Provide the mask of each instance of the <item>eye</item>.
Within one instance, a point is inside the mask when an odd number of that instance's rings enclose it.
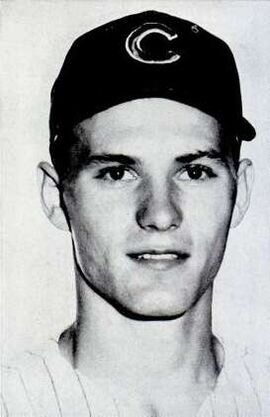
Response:
[[[101,169],[96,178],[102,179],[105,181],[115,182],[119,181],[124,182],[128,182],[136,180],[137,177],[135,173],[127,168],[128,167],[120,166],[116,166],[112,167],[108,167]]]
[[[216,175],[211,168],[201,165],[197,164],[195,165],[189,165],[185,167],[183,167],[177,175],[177,179],[181,180],[182,181],[202,181],[206,180],[210,178],[216,177]]]

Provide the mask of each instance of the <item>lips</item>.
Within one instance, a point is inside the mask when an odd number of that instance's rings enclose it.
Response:
[[[178,259],[178,255],[175,253],[162,253],[158,254],[148,253],[142,253],[144,254],[135,255],[136,259],[141,260],[173,260]]]
[[[171,250],[155,250],[146,250],[138,252],[129,253],[127,254],[131,259],[139,264],[152,267],[158,269],[165,269],[173,267],[178,266],[186,261],[190,256],[187,252]]]

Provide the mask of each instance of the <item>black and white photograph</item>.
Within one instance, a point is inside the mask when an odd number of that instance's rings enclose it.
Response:
[[[270,417],[270,72],[270,5],[269,1],[105,0],[1,0],[1,9],[1,206],[1,417]]]

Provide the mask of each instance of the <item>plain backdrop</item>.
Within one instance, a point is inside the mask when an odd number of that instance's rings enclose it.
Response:
[[[98,25],[127,14],[149,9],[164,11],[195,22],[228,42],[235,56],[240,75],[245,116],[253,123],[257,131],[255,142],[243,144],[243,156],[253,159],[256,174],[251,206],[242,224],[231,232],[224,262],[216,281],[214,305],[214,329],[223,342],[262,352],[269,352],[270,342],[270,178],[270,131],[269,118],[270,78],[269,74],[270,56],[269,40],[270,36],[270,1],[162,1],[156,0],[100,1],[1,1],[1,60],[2,66],[1,89],[1,255],[1,292],[2,306],[1,311],[2,355],[7,356],[32,347],[51,337],[56,337],[60,331],[74,320],[75,306],[72,253],[69,234],[55,229],[49,223],[41,209],[36,180],[36,165],[41,160],[48,160],[48,122],[50,90],[69,47],[76,37]]]

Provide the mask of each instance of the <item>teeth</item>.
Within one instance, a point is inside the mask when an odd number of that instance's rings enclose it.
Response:
[[[150,254],[146,253],[138,256],[138,259],[151,260],[173,260],[178,258],[177,254],[170,253],[166,254]]]

